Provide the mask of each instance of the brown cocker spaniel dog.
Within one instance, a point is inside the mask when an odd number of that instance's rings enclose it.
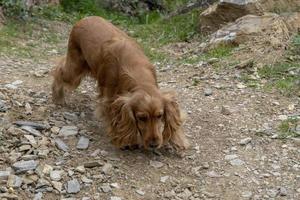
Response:
[[[139,45],[125,33],[107,21],[99,17],[88,17],[79,21],[73,28],[69,38],[67,55],[53,71],[54,79],[52,87],[53,99],[56,104],[65,104],[64,93],[66,89],[71,90],[76,89],[84,76],[89,75],[97,80],[99,91],[99,113],[104,119],[108,128],[108,132],[112,138],[112,143],[121,148],[125,147],[140,146],[146,149],[159,148],[168,143],[178,149],[186,149],[188,145],[187,140],[181,129],[183,121],[179,107],[176,101],[174,93],[159,90],[154,66],[150,62]]]

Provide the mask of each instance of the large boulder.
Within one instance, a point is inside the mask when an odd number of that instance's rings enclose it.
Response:
[[[253,14],[260,15],[263,13],[261,9],[257,6],[257,4],[256,0],[220,0],[220,1],[214,4],[200,14],[200,20],[199,29],[201,33],[209,33],[213,32],[217,30],[229,22],[232,22],[241,17],[249,14]]]
[[[237,19],[241,17],[249,14],[256,15],[262,15],[266,12],[270,12],[279,13],[288,12],[299,11],[300,5],[300,0],[221,0],[216,3],[200,14],[199,32],[204,33],[211,33],[216,31],[229,22],[233,22]]]
[[[287,26],[282,17],[276,14],[266,14],[262,16],[247,15],[238,19],[233,23],[228,24],[211,35],[211,38],[209,43],[212,47],[225,44],[236,45],[244,44],[249,41],[254,42],[255,40],[262,39],[270,44],[274,44],[274,38],[277,38],[278,42],[275,44],[279,44],[289,39],[289,31]]]
[[[239,51],[236,51],[234,56],[240,60],[251,60],[259,63],[263,63],[267,64],[274,63],[280,58],[286,47],[291,37],[290,31],[289,30],[292,26],[289,27],[285,20],[290,19],[291,21],[295,21],[290,18],[285,18],[276,14],[269,13],[261,16],[249,15],[244,16],[236,20],[236,21],[225,26],[211,35],[210,41],[206,47],[208,49],[216,48],[221,45],[227,45],[240,46]]]

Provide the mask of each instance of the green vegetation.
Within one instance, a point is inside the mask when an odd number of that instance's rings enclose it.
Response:
[[[266,87],[269,88],[275,88],[279,89],[279,91],[286,95],[300,95],[300,82],[299,84],[300,76],[300,59],[297,57],[294,59],[289,59],[285,61],[272,65],[265,66],[258,71],[259,75],[263,78],[267,79],[269,81]],[[289,53],[288,57],[291,58],[294,56],[298,56],[300,51],[300,37],[299,35],[295,37],[295,39],[291,45],[292,45],[291,50]]]
[[[48,57],[50,51],[56,51],[63,52],[65,49],[57,49],[57,44],[67,39],[67,36],[55,30],[56,28],[44,23],[43,21],[28,21],[24,22],[16,21],[9,21],[0,31],[0,55],[4,54],[8,55],[35,59]]]
[[[254,78],[253,76],[246,74],[242,74],[241,76],[241,80],[249,87],[257,88],[259,85],[259,80],[258,78]]]
[[[200,62],[201,61],[208,61],[213,58],[220,59],[229,57],[234,49],[235,48],[231,46],[227,46],[223,45],[225,46],[220,46],[216,48],[212,49],[207,52],[203,54],[199,54],[199,56],[196,56],[194,55],[190,57],[185,58],[182,62],[190,64],[195,64]],[[215,66],[217,67],[217,63]]]
[[[296,127],[300,125],[300,121],[299,118],[289,118],[289,119],[282,121],[278,128],[279,130],[279,138],[283,139],[293,137],[298,137],[300,136],[299,133],[297,135],[296,128]]]
[[[292,96],[296,95],[300,96],[300,39],[300,35],[295,36],[290,45],[290,48],[287,53],[285,60],[277,63],[273,65],[267,65],[263,67],[258,69],[257,73],[258,73],[259,77],[268,80],[264,87],[268,92],[274,88],[280,91],[283,95]],[[252,87],[256,87],[259,85],[260,79],[253,79],[253,76],[246,72],[242,74],[241,80],[247,84],[245,85]]]
[[[19,19],[23,20],[28,18],[30,14],[30,10],[26,7],[26,2],[21,0],[0,0],[0,5],[3,9],[5,16],[15,19]]]
[[[89,0],[85,1],[73,0],[69,1],[63,0],[60,6],[39,6],[26,11],[26,16],[31,16],[24,21],[24,17],[12,18],[16,20],[8,21],[6,26],[0,32],[0,45],[0,52],[6,52],[13,55],[28,57],[40,55],[42,52],[35,53],[35,47],[40,42],[49,42],[53,45],[67,39],[68,35],[62,36],[53,31],[49,31],[44,25],[53,23],[49,21],[60,21],[72,25],[78,20],[86,16],[95,15],[103,17],[109,20],[116,25],[120,26],[124,30],[128,32],[131,36],[136,38],[143,46],[147,55],[154,61],[163,61],[169,58],[167,55],[157,50],[164,45],[174,42],[184,41],[188,41],[196,36],[196,30],[198,11],[194,11],[187,14],[174,17],[168,20],[164,20],[162,14],[156,11],[146,13],[143,15],[136,17],[127,16],[113,11],[108,11],[96,5],[94,0]],[[15,16],[20,16],[23,14],[19,10],[11,12]],[[16,0],[15,4],[23,8],[20,0]],[[10,13],[11,11],[11,5],[6,7]],[[33,26],[35,26],[35,32],[31,31]],[[49,51],[52,47],[51,46],[44,51]],[[178,3],[185,3],[185,1],[178,1]],[[45,20],[42,24],[40,20]],[[32,40],[32,42],[25,42]],[[169,5],[174,5],[170,3]]]

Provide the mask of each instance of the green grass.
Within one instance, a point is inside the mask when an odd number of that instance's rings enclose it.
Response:
[[[188,3],[192,1],[188,0],[165,0],[166,5],[170,11],[171,11],[175,10],[180,7],[187,4]]]
[[[281,93],[289,96],[292,95],[300,95],[300,85],[296,82],[300,80],[300,76],[297,72],[298,69],[298,72],[300,68],[300,64],[299,62],[295,62],[291,63],[283,62],[284,63],[280,63],[273,65],[269,66],[265,66],[258,71],[260,77],[264,78],[268,80],[268,82],[266,86],[268,88],[274,88],[278,89]]]
[[[22,35],[18,25],[14,23],[9,23],[1,29],[0,34],[0,52],[3,52],[10,55],[13,54],[24,57],[29,57],[30,55],[29,50],[31,49],[25,45],[21,43],[19,39],[24,39],[24,36]]]
[[[216,58],[220,60],[220,59],[229,57],[234,49],[233,47],[229,46],[219,46],[219,47],[212,49],[205,53],[197,55],[193,55],[189,57],[185,58],[181,60],[181,63],[195,64],[200,62],[201,61],[208,61],[213,58]],[[216,66],[218,65],[216,64],[215,64]]]
[[[244,74],[246,73],[242,74],[240,80],[244,82],[246,85],[246,86],[254,88],[258,88],[259,86],[259,80],[257,79],[255,79],[248,74]]]
[[[299,58],[300,52],[300,35],[296,35],[292,41],[290,45],[290,49],[288,51],[286,55],[286,59],[273,65],[267,65],[259,69],[258,73],[260,77],[265,79],[268,81],[264,88],[267,90],[271,90],[275,88],[279,91],[284,95],[291,96],[300,96],[300,56]]]
[[[35,8],[32,12],[32,17],[26,21],[10,21],[0,32],[0,53],[4,53],[17,56],[30,57],[34,55],[39,57],[42,52],[35,52],[35,47],[39,44],[50,44],[50,47],[44,50],[54,49],[57,44],[65,41],[68,36],[63,37],[52,30],[48,30],[49,27],[45,27],[46,23],[52,21],[61,21],[71,25],[75,23],[78,20],[86,16],[95,15],[103,17],[120,27],[133,37],[137,39],[144,48],[146,53],[152,61],[164,61],[172,59],[165,54],[158,50],[165,45],[173,42],[188,41],[196,36],[196,27],[198,19],[198,11],[194,11],[187,14],[174,17],[168,20],[164,20],[162,14],[155,12],[147,13],[138,17],[132,17],[123,15],[112,11],[108,11],[101,8],[97,8],[86,11],[90,6],[88,3],[83,10],[77,10],[72,12],[66,11],[62,6],[48,6]],[[46,22],[40,23],[41,19],[46,20]],[[36,41],[37,42],[25,42],[31,40]]]
[[[58,33],[50,27],[44,25],[42,24],[46,22],[39,22],[34,20],[30,20],[25,22],[15,21],[8,21],[6,25],[0,30],[0,54],[8,55],[17,57],[37,59],[42,57],[46,58],[50,51],[57,50],[57,44],[66,40],[67,36],[64,36]]]
[[[289,118],[289,119],[282,121],[278,128],[279,132],[279,138],[282,139],[293,137],[299,137],[300,135],[296,133],[296,129],[297,125],[300,125],[300,121],[299,118]]]
[[[230,56],[232,52],[233,48],[234,47],[228,46],[224,45],[226,46],[220,46],[209,51],[207,53],[205,56],[205,57],[210,58],[222,58]]]

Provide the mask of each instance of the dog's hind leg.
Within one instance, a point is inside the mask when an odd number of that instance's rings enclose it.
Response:
[[[57,67],[53,70],[54,81],[52,85],[52,94],[53,102],[57,104],[65,104],[65,90],[72,90],[76,89],[79,85],[81,81],[82,78],[87,74],[88,70],[88,66],[79,48],[75,47],[71,44],[69,44],[67,56],[63,59],[62,59]]]

